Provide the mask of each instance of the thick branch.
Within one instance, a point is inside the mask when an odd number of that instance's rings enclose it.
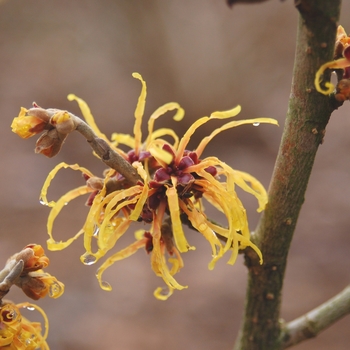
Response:
[[[237,350],[275,350],[283,348],[280,342],[281,326],[279,320],[280,314],[281,294],[288,252],[299,214],[318,147],[322,143],[326,125],[334,108],[330,102],[330,98],[315,91],[314,84],[315,73],[321,64],[332,59],[333,55],[337,21],[339,16],[340,0],[300,0],[298,8],[300,12],[298,29],[296,53],[291,94],[284,131],[269,190],[269,202],[255,232],[254,238],[255,242],[261,249],[264,259],[264,263],[261,267],[252,254],[246,254],[246,263],[249,269],[249,278],[244,320],[235,348]]]
[[[284,349],[297,344],[307,339],[317,336],[322,331],[346,315],[350,314],[350,284],[341,292],[326,302],[302,316],[288,323],[283,331],[282,336],[283,347]]]

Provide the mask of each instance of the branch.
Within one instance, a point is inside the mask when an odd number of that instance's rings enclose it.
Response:
[[[0,307],[2,303],[2,298],[8,293],[11,287],[22,273],[24,267],[24,263],[23,259],[18,261],[11,261],[7,263],[4,269],[0,271]]]
[[[350,284],[341,292],[321,305],[302,316],[288,323],[282,333],[282,339],[283,349],[284,349],[297,344],[307,339],[317,336],[322,331],[343,317],[350,313]]]
[[[77,124],[76,130],[85,137],[92,148],[95,152],[107,166],[115,170],[122,175],[123,175],[130,185],[135,185],[139,181],[141,181],[141,179],[137,173],[136,169],[127,161],[110,147],[108,143],[103,139],[98,137],[89,126],[84,121],[70,113],[69,113],[72,117],[76,118]]]
[[[253,254],[246,253],[246,264],[249,270],[248,288],[246,296],[245,315],[238,339],[235,345],[235,350],[276,350],[282,347],[280,335],[281,325],[279,321],[280,315],[281,296],[288,252],[304,197],[318,147],[322,143],[327,123],[334,108],[329,96],[325,96],[315,91],[314,82],[316,71],[324,63],[333,58],[336,29],[336,23],[339,17],[340,5],[340,0],[300,0],[298,3],[299,17],[296,53],[291,92],[285,126],[268,194],[269,201],[252,238],[253,242],[258,245],[263,255],[264,263],[261,267]]]

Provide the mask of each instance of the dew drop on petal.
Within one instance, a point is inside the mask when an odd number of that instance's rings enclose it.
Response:
[[[205,223],[201,223],[198,228],[198,231],[201,232],[205,231],[206,230],[208,225]]]
[[[93,236],[96,236],[94,237],[98,236],[100,230],[99,226],[95,225],[93,231]]]
[[[86,265],[91,265],[95,263],[96,261],[96,257],[94,255],[88,254],[84,254],[82,257],[82,262]]]
[[[253,126],[259,126],[261,124],[258,122],[254,123],[253,122]]]
[[[35,309],[35,307],[31,306],[27,306],[26,309],[30,311],[34,311]]]
[[[39,203],[42,205],[47,206],[47,204],[44,200],[40,200]]]
[[[102,281],[101,284],[100,283],[102,289],[107,291],[111,291],[112,290],[112,286],[107,282],[106,281]]]
[[[49,290],[49,296],[54,298],[59,296],[63,293],[61,285],[55,282],[51,284]]]

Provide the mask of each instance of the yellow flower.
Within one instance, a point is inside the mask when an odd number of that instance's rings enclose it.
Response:
[[[344,69],[343,79],[350,79],[350,37],[346,33],[343,27],[339,25],[337,31],[336,43],[335,48],[335,60],[326,63],[321,66],[317,72],[315,78],[315,86],[317,91],[325,95],[332,93],[335,88],[333,84],[329,82],[325,82],[324,85],[326,89],[323,89],[320,84],[323,75],[326,70],[329,69],[333,70],[338,69]],[[345,95],[344,99],[349,99],[348,87],[345,94],[341,90],[336,92],[341,95]]]
[[[36,349],[49,350],[46,340],[48,333],[48,321],[45,313],[40,307],[29,303],[13,304],[9,302],[0,306],[0,349],[27,350],[32,350]],[[45,324],[45,332],[42,336],[41,324],[37,322],[30,322],[29,320],[22,316],[20,310],[22,308],[26,308],[29,310],[38,310],[41,315],[43,316]]]
[[[22,107],[18,116],[13,121],[11,125],[12,131],[20,136],[20,137],[25,139],[33,136],[43,131],[48,121],[41,117],[46,115],[44,114],[38,115],[32,115],[28,114],[29,111],[25,108]]]
[[[87,265],[93,264],[108,253],[127,230],[132,222],[139,221],[150,228],[137,233],[135,242],[110,256],[98,270],[97,277],[103,290],[111,290],[111,286],[101,279],[103,272],[116,261],[126,258],[143,247],[150,254],[151,266],[154,272],[163,279],[169,290],[165,292],[159,287],[154,294],[159,299],[166,300],[174,290],[188,288],[179,284],[173,276],[184,266],[180,254],[195,249],[187,240],[183,228],[183,222],[197,231],[210,243],[212,259],[209,264],[209,269],[213,268],[217,260],[229,251],[231,255],[228,262],[233,265],[236,260],[239,250],[250,247],[256,252],[262,264],[262,256],[258,247],[251,242],[246,212],[235,190],[236,185],[257,198],[259,205],[258,211],[263,210],[267,202],[267,194],[260,182],[250,175],[233,169],[216,157],[201,158],[203,152],[208,143],[220,132],[243,124],[278,123],[273,119],[265,118],[231,121],[216,129],[201,141],[195,150],[189,151],[187,147],[191,137],[198,127],[214,119],[226,119],[236,116],[241,110],[240,106],[224,112],[215,112],[196,121],[180,139],[172,129],[166,128],[154,130],[154,122],[168,111],[176,110],[173,120],[180,121],[184,115],[183,109],[176,103],[167,103],[156,110],[148,120],[148,135],[143,142],[141,128],[147,91],[145,82],[137,72],[132,75],[142,83],[142,89],[135,112],[135,120],[133,136],[122,134],[112,134],[112,142],[99,130],[86,103],[74,95],[68,95],[69,100],[77,101],[87,122],[99,138],[104,139],[117,152],[130,162],[137,171],[142,181],[132,186],[125,182],[123,177],[112,169],[106,172],[103,178],[99,179],[86,169],[76,165],[60,164],[50,172],[41,192],[41,201],[52,208],[48,218],[49,250],[62,250],[83,234],[86,253],[80,259]],[[57,242],[52,235],[53,222],[64,206],[75,198],[88,193],[90,209],[83,227],[75,236],[65,242]],[[69,191],[56,202],[47,200],[47,191],[52,179],[61,168],[69,168],[82,172],[87,180],[86,185]],[[226,216],[226,227],[213,223],[204,213],[203,198]],[[119,143],[130,147],[130,151],[126,153],[119,148]],[[93,251],[93,239],[97,244],[97,249]],[[163,136],[172,138],[172,142],[166,141]]]

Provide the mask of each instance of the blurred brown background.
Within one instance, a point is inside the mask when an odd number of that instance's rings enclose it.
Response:
[[[235,168],[252,173],[268,186],[283,127],[290,88],[295,44],[297,13],[291,0],[283,2],[273,0],[260,5],[227,7],[224,0],[159,1],[111,0],[100,1],[34,0],[7,0],[0,3],[0,80],[1,136],[0,141],[1,163],[1,265],[13,253],[29,243],[35,242],[45,246],[47,208],[40,205],[38,199],[40,189],[49,170],[59,162],[78,163],[99,174],[104,170],[103,164],[96,159],[80,135],[71,135],[61,153],[52,160],[33,153],[35,139],[24,141],[11,132],[10,125],[22,106],[29,107],[33,101],[44,107],[58,107],[79,114],[78,106],[66,100],[67,93],[75,93],[87,101],[102,131],[109,135],[114,131],[130,133],[133,123],[133,115],[141,84],[130,76],[135,71],[141,73],[148,85],[147,117],[161,104],[171,101],[179,102],[186,111],[185,120],[176,126],[169,116],[156,123],[173,127],[181,134],[196,119],[215,110],[224,110],[241,103],[243,109],[240,118],[268,116],[279,120],[281,127],[262,125],[257,128],[245,126],[223,133],[209,145],[205,155],[217,155]],[[246,270],[241,257],[234,267],[221,260],[213,271],[208,271],[207,264],[210,260],[210,250],[204,239],[189,231],[189,239],[198,249],[184,255],[185,267],[178,276],[179,283],[190,285],[187,290],[176,292],[166,303],[154,299],[152,293],[163,282],[151,272],[148,256],[142,251],[128,259],[115,264],[104,276],[113,286],[112,292],[105,292],[100,289],[94,275],[98,266],[86,267],[78,259],[83,252],[82,238],[63,252],[47,252],[52,262],[48,270],[66,284],[66,293],[59,299],[38,301],[50,318],[49,342],[52,350],[99,349],[109,350],[164,349],[232,349],[242,314],[246,281]],[[325,142],[320,148],[291,250],[284,291],[283,317],[288,321],[315,307],[335,294],[349,283],[350,246],[349,229],[350,165],[349,102],[333,115],[328,127]],[[294,348],[300,350],[349,349],[350,320],[348,316],[315,339]],[[86,211],[83,200],[71,203],[55,227],[54,235],[59,239],[73,235],[82,225]],[[67,190],[83,183],[78,173],[66,169],[53,183],[49,198],[56,199]],[[244,195],[251,227],[255,227],[258,218],[255,200]],[[344,2],[341,23],[350,32],[350,2]],[[28,300],[18,291],[12,290],[8,296],[17,302]],[[193,145],[211,131],[202,127],[195,135]]]

